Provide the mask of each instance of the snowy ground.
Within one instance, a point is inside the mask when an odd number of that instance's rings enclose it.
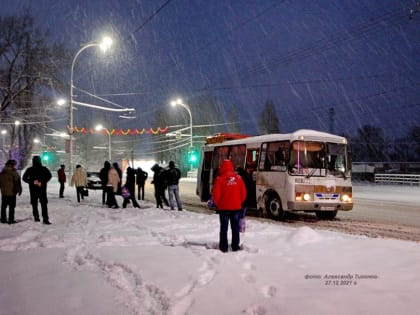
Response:
[[[306,226],[295,228],[249,219],[246,232],[241,235],[244,251],[223,253],[212,248],[217,246],[219,222],[217,216],[184,211],[157,210],[151,203],[142,203],[142,209],[129,208],[113,210],[100,206],[100,191],[90,191],[90,196],[80,204],[76,204],[74,189],[66,188],[66,199],[59,199],[57,185],[53,183],[49,188],[50,227],[32,221],[26,184],[22,196],[18,198],[16,219],[21,222],[14,225],[0,225],[0,314],[99,314],[258,314],[413,314],[418,312],[420,285],[420,243],[385,239],[373,239],[325,231],[316,231]]]

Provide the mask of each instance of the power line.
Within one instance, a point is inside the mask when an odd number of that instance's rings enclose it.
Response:
[[[260,62],[257,63],[251,68],[236,72],[237,75],[242,79],[252,76],[258,75],[272,71],[276,67],[283,65],[290,64],[321,53],[348,42],[359,39],[362,36],[375,32],[382,31],[385,23],[392,23],[403,18],[404,16],[402,12],[395,13],[391,12],[386,13],[368,21],[357,25],[347,31],[347,29],[316,41],[310,46],[295,49],[286,55],[282,55],[274,57],[270,60],[264,63]],[[227,82],[231,76],[229,76],[221,81]]]
[[[154,12],[140,25],[125,39],[129,39],[129,37],[136,33],[145,27],[145,25],[149,22],[163,10],[172,0],[168,0],[165,2]]]

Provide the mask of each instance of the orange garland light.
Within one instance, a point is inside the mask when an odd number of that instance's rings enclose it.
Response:
[[[169,127],[163,127],[165,128],[158,127],[155,131],[152,127],[147,130],[144,128],[140,129],[140,130],[136,128],[136,129],[131,130],[131,129],[124,130],[121,128],[117,130],[113,129],[109,129],[105,128],[99,131],[97,131],[92,128],[76,127],[77,126],[73,127],[73,132],[75,133],[90,134],[96,134],[119,135],[125,135],[123,136],[132,135],[130,136],[137,135],[142,135],[146,133],[149,134],[155,135],[167,133],[169,129]]]

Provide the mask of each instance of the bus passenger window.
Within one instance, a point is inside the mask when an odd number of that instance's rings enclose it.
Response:
[[[283,149],[284,148],[279,147],[277,151],[276,153],[275,151],[275,159],[276,163],[275,164],[279,166],[284,166],[285,164],[285,153]]]

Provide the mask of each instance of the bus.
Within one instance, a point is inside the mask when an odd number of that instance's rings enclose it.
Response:
[[[207,138],[206,144],[202,148],[197,176],[197,185],[196,192],[202,201],[208,201],[211,197],[212,187],[219,168],[223,160],[230,159],[236,169],[241,168],[248,173],[252,181],[248,192],[252,204],[249,208],[256,209],[261,216],[266,216],[279,220],[285,217],[285,213],[297,211],[314,212],[319,219],[332,219],[336,217],[338,211],[347,211],[353,209],[351,173],[351,162],[346,138],[329,133],[312,130],[303,129],[287,134],[270,134],[258,136],[240,136],[220,134]]]

